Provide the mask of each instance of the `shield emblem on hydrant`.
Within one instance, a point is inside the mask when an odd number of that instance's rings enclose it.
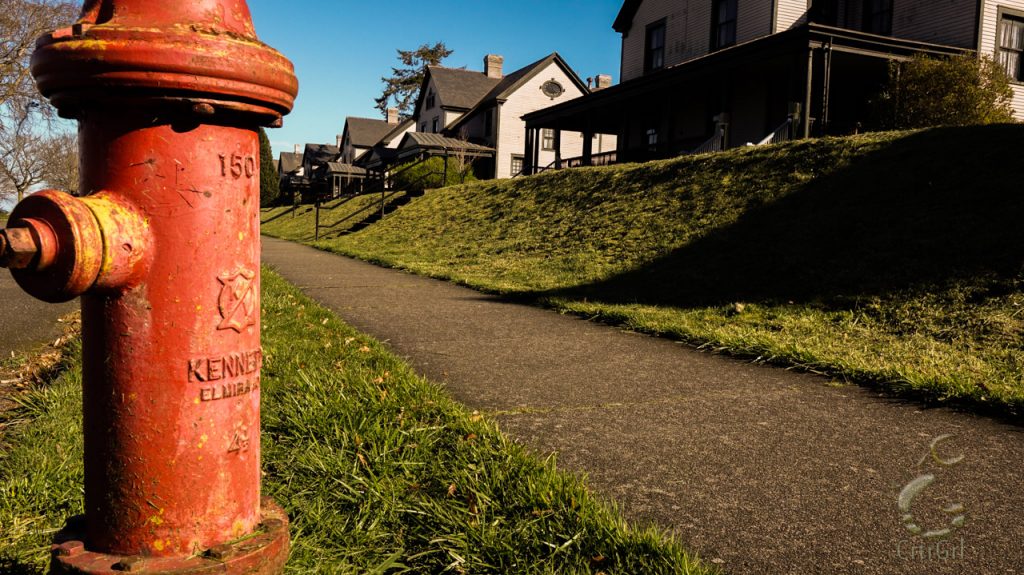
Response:
[[[218,326],[219,330],[232,329],[240,333],[247,327],[255,325],[256,321],[255,315],[256,299],[254,280],[256,273],[241,268],[238,272],[222,275],[218,279],[222,286],[218,301],[219,310],[223,320]]]

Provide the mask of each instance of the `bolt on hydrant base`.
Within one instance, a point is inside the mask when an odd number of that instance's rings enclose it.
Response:
[[[50,575],[103,574],[117,575],[123,573],[190,575],[221,574],[233,575],[244,574],[277,573],[282,571],[287,557],[288,539],[288,523],[286,513],[268,499],[264,499],[262,509],[263,513],[260,524],[253,533],[236,541],[223,544],[201,551],[190,557],[175,557],[117,556],[89,551],[83,541],[85,529],[83,516],[70,519],[67,527],[59,533],[51,550],[52,560]]]
[[[257,39],[245,0],[154,2],[150,0],[86,0],[79,22],[38,39],[31,69],[38,86],[62,116],[79,120],[80,198],[51,189],[28,197],[16,207],[0,237],[0,266],[9,267],[21,288],[40,299],[54,303],[82,297],[83,343],[84,518],[60,532],[51,567],[54,573],[280,573],[288,554],[287,518],[280,508],[260,496],[260,347],[259,126],[277,125],[291,109],[298,87],[290,61]]]

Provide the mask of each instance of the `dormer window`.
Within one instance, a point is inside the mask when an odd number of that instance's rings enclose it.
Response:
[[[892,35],[892,23],[893,5],[892,0],[866,0],[865,4],[864,25],[864,31],[870,33],[881,35]]]
[[[737,4],[737,0],[714,0],[712,29],[711,40],[711,49],[712,51],[734,45],[737,39],[737,17],[738,11]]]
[[[644,69],[645,73],[665,68],[666,21],[663,19],[652,24],[647,27],[646,38],[645,61]]]
[[[425,109],[433,109],[436,104],[436,100],[434,91],[431,88],[428,92],[425,103]]]

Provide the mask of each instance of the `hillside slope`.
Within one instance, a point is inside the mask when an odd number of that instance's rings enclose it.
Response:
[[[1020,192],[1024,178],[1024,126],[993,126],[816,140],[645,164],[561,171],[508,181],[488,182],[433,191],[365,230],[317,243],[319,247],[519,297],[749,357],[816,370],[932,400],[951,400],[1015,415],[1024,400],[1024,291],[1024,201]],[[309,240],[270,222],[264,232],[291,239]]]

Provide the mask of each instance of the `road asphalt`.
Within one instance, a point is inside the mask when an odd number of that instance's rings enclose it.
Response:
[[[77,302],[56,305],[44,303],[29,296],[17,285],[8,271],[0,268],[0,357],[6,358],[11,356],[12,351],[24,351],[40,343],[56,339],[63,332],[57,321],[60,317],[77,309]]]
[[[592,490],[618,503],[630,520],[657,524],[674,533],[688,548],[732,574],[1024,574],[1024,439],[1021,429],[982,417],[893,400],[864,388],[700,352],[671,341],[632,333],[549,311],[511,303],[448,283],[390,270],[265,236],[263,261],[357,328],[385,342],[425,376],[444,385],[457,400],[496,419],[504,431],[540,454],[556,453],[560,468],[588,475]]]

